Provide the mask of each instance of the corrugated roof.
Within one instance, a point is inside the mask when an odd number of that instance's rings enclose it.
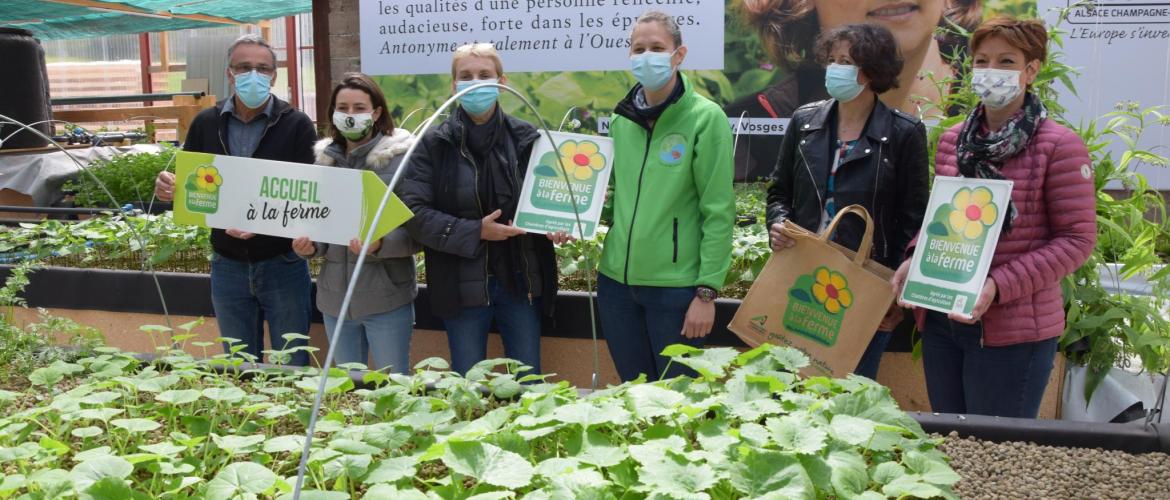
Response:
[[[169,31],[222,26],[233,23],[250,23],[307,12],[311,10],[311,0],[39,0],[3,0],[0,4],[0,26],[25,29],[44,39],[63,39],[84,38],[114,34]]]

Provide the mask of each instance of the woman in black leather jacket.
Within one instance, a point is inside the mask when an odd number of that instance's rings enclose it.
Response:
[[[767,215],[773,251],[781,251],[794,243],[779,232],[780,223],[787,220],[813,232],[823,231],[838,210],[854,204],[864,206],[876,223],[872,256],[886,267],[896,268],[908,244],[921,225],[928,197],[928,156],[925,129],[920,120],[885,106],[876,96],[897,86],[903,62],[892,34],[884,26],[854,23],[825,33],[818,38],[815,50],[818,60],[827,65],[826,88],[832,98],[800,107],[793,114],[768,191]],[[891,330],[901,321],[902,310],[894,305],[882,323],[854,373],[874,379]],[[865,227],[861,221],[852,217],[842,222],[832,240],[851,249],[859,246]]]

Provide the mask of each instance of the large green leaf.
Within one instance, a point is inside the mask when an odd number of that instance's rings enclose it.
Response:
[[[415,459],[408,457],[398,457],[380,460],[375,467],[363,481],[365,484],[393,483],[403,479],[414,477],[416,473],[415,464]]]
[[[70,471],[70,479],[76,491],[85,491],[93,484],[105,478],[110,478],[121,480],[129,476],[133,471],[133,465],[121,457],[106,455],[81,462]]]
[[[801,463],[794,454],[757,449],[751,451],[732,467],[730,474],[731,483],[737,490],[749,497],[755,497],[771,494],[781,498],[802,499],[812,499],[816,496],[813,484]]]
[[[851,445],[858,446],[864,445],[874,436],[876,424],[869,420],[855,417],[848,415],[834,415],[830,423],[829,430],[832,437],[838,440]]]
[[[865,459],[854,451],[832,451],[826,461],[831,468],[831,482],[833,489],[839,498],[848,498],[858,495],[868,488],[869,479]]]
[[[128,419],[115,419],[110,421],[111,425],[124,429],[129,432],[134,434],[152,431],[162,426],[161,424],[152,420],[140,418],[132,418]]]
[[[800,412],[781,417],[769,418],[766,422],[766,427],[769,431],[774,442],[783,450],[791,450],[806,454],[815,454],[824,449],[828,435],[824,428],[816,424],[811,415],[806,412]]]
[[[208,498],[225,499],[233,499],[237,498],[252,499],[266,492],[276,484],[277,476],[269,469],[259,464],[251,462],[235,462],[224,467],[206,486],[205,494]]]
[[[659,460],[643,463],[639,470],[639,477],[642,483],[648,487],[649,491],[659,492],[673,495],[688,496],[706,490],[715,484],[717,480],[715,472],[710,466],[702,463],[692,463],[673,453],[660,455]]]
[[[485,483],[508,488],[521,488],[527,486],[535,472],[533,466],[521,456],[492,445],[475,442],[449,442],[442,460],[445,464],[457,473],[474,478]]]
[[[649,419],[662,416],[671,416],[677,413],[679,407],[687,398],[679,392],[649,384],[641,384],[631,387],[626,394],[626,400],[639,419]]]

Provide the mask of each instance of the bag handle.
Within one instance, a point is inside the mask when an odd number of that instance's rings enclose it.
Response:
[[[853,262],[856,266],[862,267],[871,254],[874,228],[873,220],[866,209],[860,205],[851,205],[839,211],[824,231],[818,236],[821,241],[827,243],[830,237],[836,230],[838,225],[847,214],[853,214],[862,218],[865,222],[865,231],[859,247],[856,252]]]

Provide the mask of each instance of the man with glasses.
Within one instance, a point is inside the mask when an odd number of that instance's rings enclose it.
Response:
[[[272,350],[285,350],[304,345],[304,341],[286,342],[282,336],[286,333],[307,334],[311,316],[310,281],[307,262],[292,251],[290,239],[255,234],[235,229],[213,229],[211,239],[214,251],[211,267],[212,301],[221,336],[237,339],[247,347],[243,350],[262,361],[264,346],[264,321],[267,320]],[[269,44],[257,35],[243,35],[229,47],[226,74],[233,95],[197,115],[190,127],[182,149],[187,151],[310,164],[315,160],[312,147],[317,137],[310,117],[269,93],[276,74],[276,56]],[[155,195],[161,200],[170,201],[174,197],[175,174],[164,171],[156,179]],[[309,361],[307,352],[300,350],[284,361],[294,365],[305,365]]]

